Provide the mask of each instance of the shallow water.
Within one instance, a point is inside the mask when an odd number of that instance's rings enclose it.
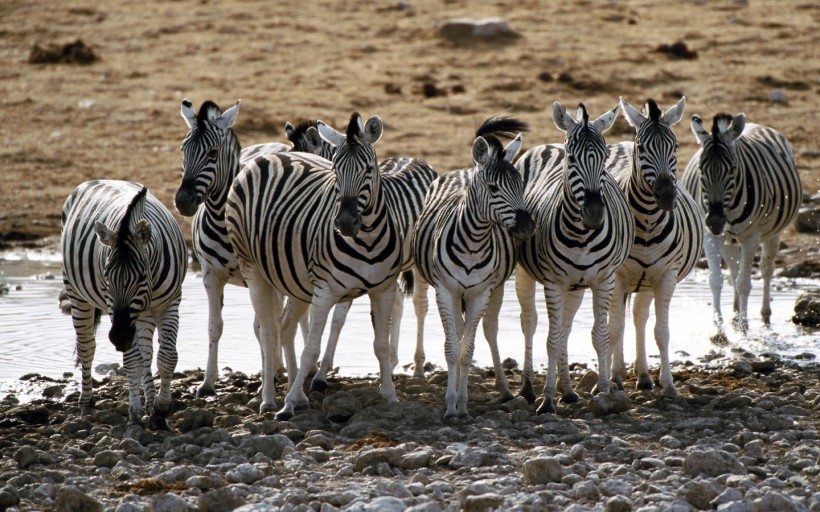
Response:
[[[78,374],[74,365],[74,335],[70,317],[58,309],[58,295],[62,287],[58,254],[33,252],[20,254],[0,254],[0,283],[9,284],[9,293],[0,295],[0,331],[3,341],[0,345],[0,380],[16,379],[30,372],[57,378],[68,372]],[[796,295],[802,287],[820,286],[820,282],[810,280],[776,279],[772,292],[772,324],[767,329],[759,320],[761,280],[753,281],[750,331],[745,341],[739,334],[729,331],[730,344],[755,352],[771,351],[786,356],[807,352],[820,357],[820,331],[802,328],[790,322]],[[670,322],[672,359],[694,360],[717,348],[708,341],[711,330],[711,300],[706,271],[697,270],[679,284],[673,301]],[[251,374],[261,369],[259,348],[252,329],[253,312],[246,289],[229,286],[225,289],[224,331],[220,346],[219,366]],[[190,272],[184,281],[178,347],[179,357],[178,370],[204,368],[207,358],[207,300],[200,277]],[[335,364],[343,375],[358,376],[377,373],[378,366],[372,347],[372,332],[367,297],[362,297],[353,304],[338,347]],[[514,282],[507,283],[500,321],[499,341],[502,358],[510,357],[523,364],[523,345]],[[569,361],[595,364],[596,358],[590,339],[592,319],[591,296],[588,292],[575,319],[569,345]],[[431,289],[429,311],[425,325],[427,360],[444,368],[443,332]],[[412,363],[416,336],[412,300],[407,298],[402,322],[398,372],[412,372],[412,368],[401,368]],[[534,363],[537,370],[546,365],[547,318],[542,294],[538,291],[539,320],[534,349]],[[94,366],[123,361],[107,340],[108,318],[104,317],[98,332],[98,343]],[[475,361],[478,366],[491,366],[491,357],[480,328],[476,343]],[[628,313],[625,334],[627,363],[634,358],[634,330]],[[651,367],[657,364],[657,349],[652,338],[653,314],[647,326],[648,350]],[[723,291],[724,315],[728,316],[731,308],[730,289],[727,283]],[[297,355],[302,346],[301,334],[297,334]]]

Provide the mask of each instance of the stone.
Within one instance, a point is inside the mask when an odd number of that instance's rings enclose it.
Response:
[[[368,467],[377,465],[381,463],[385,462],[393,466],[397,465],[400,455],[399,451],[393,447],[387,447],[385,448],[374,448],[369,450],[361,451],[356,457],[354,461],[354,471],[359,472]]]
[[[177,495],[172,493],[160,493],[151,497],[151,512],[188,512],[188,507],[184,499]]]
[[[323,418],[332,423],[345,423],[358,412],[362,410],[362,404],[355,396],[348,392],[340,391],[324,398],[322,402],[322,412]]]
[[[743,492],[736,488],[728,487],[722,491],[719,495],[711,500],[709,504],[711,508],[716,509],[721,505],[732,502],[737,501],[741,501],[743,498]]]
[[[804,289],[799,294],[796,299],[794,309],[795,313],[791,320],[796,324],[814,327],[820,327],[820,288]]]
[[[22,446],[14,453],[13,457],[19,468],[26,469],[39,462],[39,456],[35,448],[28,446]]]
[[[401,469],[408,470],[414,470],[429,466],[434,454],[433,450],[429,448],[422,448],[406,454],[402,455],[397,464]]]
[[[784,493],[776,491],[770,491],[753,502],[753,512],[806,512],[807,508],[803,505]]]
[[[711,501],[717,497],[719,493],[719,489],[711,482],[700,479],[686,482],[678,489],[676,496],[698,509],[703,510],[712,508]]]
[[[98,467],[103,467],[112,468],[119,462],[125,458],[126,454],[123,450],[103,450],[94,455],[92,463]]]
[[[684,461],[683,469],[684,473],[691,477],[694,477],[702,474],[708,477],[716,477],[727,473],[739,475],[746,474],[747,470],[738,460],[733,454],[724,451],[713,449],[707,449],[705,450],[694,450],[687,455]]]
[[[214,415],[208,410],[196,407],[191,407],[184,410],[182,414],[183,416],[180,428],[183,432],[189,432],[204,427],[213,427],[214,423]]]
[[[273,434],[271,435],[263,435],[249,436],[243,439],[240,444],[240,449],[247,455],[251,457],[258,453],[275,460],[280,460],[287,451],[295,449],[296,446],[292,440],[286,436],[281,434]]]
[[[451,42],[458,44],[471,44],[477,42],[510,42],[520,37],[502,18],[487,18],[475,20],[463,18],[446,21],[438,24],[437,27],[438,34]]]
[[[578,383],[576,387],[576,391],[580,392],[591,393],[597,384],[598,378],[599,377],[597,372],[593,370],[587,370],[581,378]]]
[[[55,502],[55,508],[61,512],[102,512],[103,506],[100,502],[88,495],[75,486],[68,485],[60,487],[57,491]]]
[[[604,480],[599,486],[599,490],[602,496],[614,496],[619,495],[629,497],[632,495],[633,487],[629,482],[615,478]]]
[[[794,223],[795,230],[800,233],[807,233],[816,234],[820,233],[820,206],[817,205],[803,206],[799,209],[797,217]]]
[[[262,503],[257,503],[255,504],[250,504],[244,505],[234,510],[233,512],[277,512],[281,509],[270,504]],[[326,510],[323,507],[322,511]]]
[[[209,491],[201,495],[198,499],[198,507],[205,512],[230,512],[244,505],[244,500],[235,493],[233,489],[225,487]]]
[[[633,508],[633,504],[631,500],[627,497],[618,495],[619,496],[613,496],[608,499],[605,504],[605,512],[630,512]]]
[[[540,457],[525,461],[523,465],[523,477],[525,485],[533,485],[546,484],[552,482],[561,482],[564,475],[564,470],[559,461],[553,457]]]
[[[589,402],[590,408],[595,416],[598,417],[610,414],[617,414],[631,409],[631,403],[628,394],[624,391],[616,391],[609,393],[601,392],[594,396]]]
[[[13,487],[7,485],[0,489],[0,510],[4,510],[8,508],[14,507],[20,503],[20,498],[17,490]]]
[[[264,471],[252,464],[246,463],[237,465],[234,469],[227,472],[226,477],[227,481],[233,483],[238,483],[251,484],[263,478],[265,475]]]
[[[489,512],[497,510],[501,510],[504,503],[504,496],[493,493],[480,494],[482,495],[467,496],[462,503],[462,510],[465,512]]]
[[[456,469],[464,467],[471,468],[479,467],[491,464],[493,460],[493,458],[487,450],[470,446],[466,446],[459,449],[453,456],[449,463],[449,466]]]
[[[403,500],[395,497],[386,496],[383,496],[375,498],[361,508],[362,512],[402,512],[407,508]]]

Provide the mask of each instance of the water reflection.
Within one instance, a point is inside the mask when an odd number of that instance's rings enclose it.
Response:
[[[0,379],[16,379],[25,373],[34,372],[58,378],[65,372],[74,372],[74,335],[70,317],[59,312],[57,298],[62,286],[58,254],[29,254],[25,255],[0,255],[0,281],[9,285],[9,292],[0,296],[0,329],[4,342],[0,347]],[[807,352],[820,356],[820,335],[790,323],[795,297],[801,287],[818,285],[817,281],[776,279],[772,291],[772,325],[766,329],[759,320],[761,281],[754,281],[750,305],[750,332],[741,347],[754,352],[772,351],[785,355]],[[674,359],[694,360],[715,348],[709,341],[711,326],[711,298],[706,271],[696,271],[680,284],[672,302],[670,350]],[[220,346],[220,368],[229,367],[249,374],[261,370],[259,347],[251,328],[253,313],[246,289],[229,286],[225,289],[224,331]],[[203,368],[207,358],[207,301],[201,279],[190,272],[184,283],[178,346],[179,357],[178,370]],[[376,374],[378,367],[373,349],[367,297],[354,301],[337,350],[336,364],[344,375]],[[500,320],[499,344],[501,355],[523,362],[523,338],[520,331],[518,306],[513,281],[505,287],[505,298]],[[569,344],[569,361],[594,364],[596,359],[590,336],[592,322],[591,294],[587,293],[575,320]],[[444,368],[443,333],[432,291],[425,330],[427,360]],[[415,341],[415,319],[411,301],[408,297],[401,331],[400,366],[412,363]],[[546,365],[547,318],[540,290],[538,300],[539,321],[534,352],[536,369]],[[105,316],[98,332],[98,345],[94,364],[121,363],[121,357],[107,340],[108,320]],[[476,343],[475,360],[479,366],[491,366],[491,358],[480,328]],[[634,330],[629,315],[626,324],[626,361],[634,359]],[[648,351],[651,365],[657,364],[657,349],[652,341],[653,314],[647,326]],[[724,288],[724,314],[731,308],[730,287]],[[731,342],[742,341],[738,334],[728,331]],[[303,340],[297,335],[297,350],[301,350]]]

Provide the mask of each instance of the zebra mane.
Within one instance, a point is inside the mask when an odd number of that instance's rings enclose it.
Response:
[[[715,115],[713,122],[712,132],[713,142],[719,142],[719,137],[728,129],[731,124],[733,120],[733,116],[729,114],[725,113],[719,113]]]
[[[504,147],[498,137],[502,137],[512,139],[516,136],[518,132],[528,131],[528,125],[524,121],[511,117],[491,117],[484,121],[476,131],[475,138],[482,136],[487,142],[491,151],[500,157],[504,154]]]
[[[583,103],[579,103],[578,108],[581,109],[582,113],[582,119],[584,127],[588,128],[589,126],[589,116],[586,108],[584,104]]]
[[[359,112],[354,112],[351,116],[350,120],[347,127],[346,133],[346,137],[348,142],[352,142],[354,139],[354,137],[361,137],[360,122],[361,116]]]
[[[662,113],[657,103],[651,98],[647,100],[647,107],[649,118],[656,123],[659,123]]]
[[[129,232],[129,226],[134,213],[138,204],[146,198],[148,187],[143,186],[141,190],[135,195],[126,209],[120,224],[119,235],[117,238],[117,246],[124,249],[126,239],[129,238],[125,235]]]
[[[318,124],[316,120],[299,120],[294,126],[293,134],[295,138],[299,136],[304,135],[310,127],[317,127]]]
[[[207,122],[210,122],[210,120],[217,117],[222,114],[222,111],[216,103],[210,100],[205,100],[202,104],[197,114],[197,123],[200,128]]]

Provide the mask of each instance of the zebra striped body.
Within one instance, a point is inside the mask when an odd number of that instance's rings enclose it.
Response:
[[[527,129],[525,123],[512,119],[489,119],[479,128],[473,147],[475,167],[445,174],[437,179],[430,188],[416,230],[413,253],[420,274],[435,288],[438,307],[445,333],[445,352],[448,368],[448,384],[445,398],[447,406],[445,417],[467,416],[467,390],[469,369],[472,363],[476,330],[491,300],[495,309],[500,308],[504,282],[512,274],[517,258],[516,241],[531,236],[534,228],[531,217],[524,208],[522,178],[511,162],[521,146],[520,134],[505,150],[494,134]],[[512,399],[498,353],[496,336],[488,336],[497,379],[502,391],[502,400]]]
[[[704,243],[710,274],[710,284],[713,295],[714,320],[717,328],[715,340],[726,341],[719,302],[722,287],[721,258],[725,259],[730,270],[730,279],[734,289],[734,324],[744,334],[748,325],[747,309],[753,259],[758,246],[762,244],[761,272],[764,282],[761,316],[766,324],[770,317],[770,283],[781,233],[796,217],[802,197],[802,189],[791,147],[783,135],[771,128],[745,122],[745,115],[718,114],[714,119],[711,135],[704,127],[701,118],[693,115],[692,129],[701,148],[691,158],[684,172],[683,181],[705,215],[706,233]]]
[[[239,265],[228,238],[225,223],[225,204],[229,188],[240,168],[240,164],[262,155],[288,150],[289,146],[277,143],[259,144],[242,149],[233,129],[240,102],[223,113],[214,102],[207,101],[202,104],[198,113],[194,111],[192,103],[186,97],[181,104],[181,114],[190,130],[182,143],[183,159],[183,177],[175,197],[176,208],[182,215],[193,216],[192,227],[192,243],[195,256],[201,265],[203,282],[208,300],[208,358],[203,381],[197,391],[197,396],[215,395],[215,382],[218,375],[218,347],[223,329],[222,311],[225,285],[229,283],[238,286],[246,286],[239,270]],[[254,327],[258,338],[258,325],[255,320]]]
[[[271,341],[279,330],[279,319],[272,314],[277,290],[290,298],[294,307],[288,309],[281,326],[290,377],[296,367],[293,339],[297,322],[310,306],[310,323],[307,343],[303,351],[299,368],[278,418],[290,418],[297,404],[307,402],[302,386],[308,371],[316,364],[329,311],[336,303],[351,300],[367,292],[371,299],[375,335],[374,348],[380,364],[382,397],[396,401],[388,350],[389,313],[395,297],[396,278],[409,256],[404,253],[403,223],[394,217],[385,200],[381,177],[377,166],[374,145],[382,135],[382,121],[374,115],[364,126],[359,115],[353,114],[345,137],[320,123],[320,133],[337,147],[332,164],[325,159],[301,153],[280,153],[259,158],[246,164],[229,192],[226,214],[229,236],[249,288],[254,309],[260,322],[260,338],[265,356],[263,360],[262,411],[274,408],[273,368],[270,364]]]
[[[555,392],[557,367],[561,363],[561,386],[564,401],[577,401],[578,395],[572,390],[567,361],[567,340],[573,320],[586,288],[592,288],[594,322],[592,338],[598,358],[599,370],[598,391],[609,391],[607,314],[614,286],[615,272],[627,258],[634,238],[634,222],[624,194],[604,168],[608,152],[602,133],[610,128],[617,114],[618,108],[590,122],[583,104],[579,106],[577,121],[572,119],[557,101],[553,107],[553,119],[557,127],[566,133],[564,145],[543,145],[530,149],[515,164],[523,176],[525,186],[524,201],[536,224],[535,235],[522,244],[516,276],[516,291],[522,308],[521,321],[526,343],[522,393],[531,403],[535,398],[532,388],[532,342],[537,321],[534,298],[536,281],[543,284],[549,318],[549,333],[547,343],[548,369],[544,400],[537,412],[554,412],[553,396]]]
[[[171,409],[170,383],[177,361],[176,343],[181,287],[187,267],[187,254],[184,239],[176,221],[167,209],[141,185],[132,182],[101,180],[92,180],[84,183],[75,189],[65,202],[62,214],[61,248],[63,256],[63,279],[72,307],[72,319],[76,335],[77,362],[81,365],[82,385],[79,403],[84,415],[90,412],[92,397],[91,367],[96,347],[95,333],[101,312],[108,312],[113,320],[109,338],[123,357],[129,383],[129,425],[142,425],[143,408],[140,401],[140,384],[144,389],[147,410],[153,428],[168,428],[164,418]],[[159,327],[159,346],[157,360],[161,381],[159,395],[155,390],[151,369],[153,353],[153,332]]]
[[[639,389],[652,389],[653,385],[648,372],[645,344],[645,330],[651,302],[655,301],[655,337],[660,353],[660,384],[666,395],[676,395],[669,362],[669,307],[676,286],[693,268],[702,249],[703,231],[700,212],[694,200],[677,180],[676,138],[670,127],[680,121],[684,111],[685,98],[663,114],[653,100],[649,100],[644,114],[621,99],[621,109],[630,125],[636,129],[636,141],[611,145],[607,167],[628,199],[635,225],[634,243],[627,259],[617,272],[613,297],[610,306],[609,325],[612,378],[622,390],[625,376],[623,341],[626,297],[635,292],[633,313],[636,335],[636,356],[634,368]]]

